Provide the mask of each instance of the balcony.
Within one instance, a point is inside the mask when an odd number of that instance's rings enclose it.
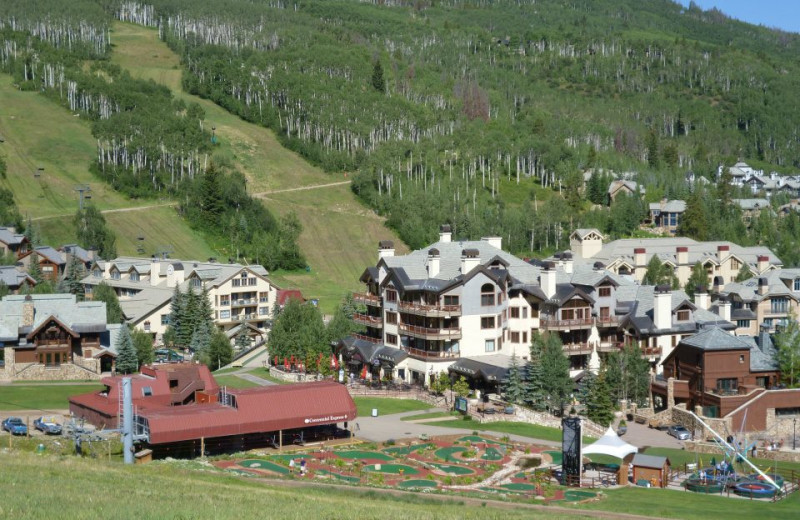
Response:
[[[219,323],[237,323],[243,320],[248,321],[256,321],[265,320],[269,317],[266,315],[261,315],[254,313],[247,313],[245,314],[233,314],[228,318],[220,318],[216,321]]]
[[[563,350],[566,355],[571,356],[586,355],[591,353],[593,349],[592,345],[585,343],[567,343],[563,345]]]
[[[434,305],[414,303],[412,302],[398,301],[398,310],[401,312],[414,315],[429,317],[438,317],[447,318],[461,316],[461,305]]]
[[[462,335],[460,328],[431,328],[412,325],[401,323],[399,327],[400,332],[418,338],[432,340],[451,340],[460,339]]]
[[[651,347],[647,346],[649,347],[643,347],[641,348],[643,356],[652,356],[657,357],[661,355],[661,347],[655,346],[657,347]]]
[[[459,358],[459,352],[435,351],[430,351],[418,349],[410,347],[402,347],[411,357],[423,360],[443,360]]]
[[[597,318],[596,319],[596,323],[597,327],[617,327],[619,324],[619,316],[602,316]]]
[[[617,352],[623,350],[625,346],[623,342],[601,342],[598,347],[598,352],[602,352],[606,353]]]
[[[354,292],[352,295],[355,302],[371,306],[381,306],[381,300],[379,296],[374,295],[367,293],[360,293]]]
[[[381,344],[382,342],[382,338],[378,338],[361,334],[352,334],[353,337],[361,340],[376,344]]]
[[[231,299],[231,305],[232,307],[255,306],[259,303],[257,298],[249,298],[247,299]]]
[[[567,330],[590,329],[593,324],[593,318],[583,319],[562,320],[550,317],[543,317],[540,321],[540,329],[545,330]]]
[[[353,313],[353,320],[355,323],[371,327],[379,328],[383,328],[383,320],[379,317],[358,313]]]

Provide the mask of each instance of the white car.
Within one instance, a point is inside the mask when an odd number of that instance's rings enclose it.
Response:
[[[688,440],[691,436],[690,432],[684,427],[680,425],[673,425],[668,428],[668,434],[674,437],[679,440]]]

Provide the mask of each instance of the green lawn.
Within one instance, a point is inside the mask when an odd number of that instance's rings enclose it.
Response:
[[[262,368],[254,368],[246,371],[249,373],[252,373],[253,375],[263,379],[267,380],[276,384],[290,384],[290,382],[274,377],[270,374],[268,369]]]
[[[402,399],[371,397],[353,397],[357,407],[357,412],[359,416],[370,416],[373,408],[377,408],[380,415],[387,415],[412,411],[429,409],[432,405],[413,399]]]
[[[723,496],[699,494],[683,491],[630,487],[622,489],[606,491],[607,499],[573,506],[578,509],[586,509],[610,511],[621,513],[644,515],[651,517],[707,520],[712,519],[737,520],[748,520],[759,518],[789,519],[800,517],[800,493],[795,493],[787,499],[774,503],[727,498]]]
[[[709,464],[713,456],[718,462],[722,460],[722,455],[706,454],[696,454],[691,451],[668,448],[650,447],[643,452],[649,455],[665,456],[668,457],[673,466],[682,466],[687,463],[693,463],[700,458],[706,466]],[[780,471],[795,471],[800,472],[800,463],[792,462],[776,462],[767,458],[748,459],[762,470],[769,468],[774,471],[776,468]],[[770,453],[762,451],[761,453]]]
[[[455,419],[451,421],[442,421],[423,423],[427,425],[456,428],[479,431],[490,431],[518,435],[535,439],[540,439],[560,442],[562,439],[562,429],[526,423],[505,421],[489,423],[480,423],[471,419],[467,420]],[[584,437],[584,442],[592,442],[597,439],[588,437]]]
[[[220,386],[224,386],[232,388],[249,388],[258,387],[262,385],[260,385],[251,381],[244,379],[234,375],[224,375],[216,376],[215,374],[215,379]]]
[[[0,410],[10,411],[15,410],[59,410],[68,408],[68,397],[75,395],[96,391],[102,388],[101,384],[91,385],[51,385],[16,385],[0,386]]]
[[[459,415],[459,412],[431,412],[427,413],[412,415],[401,418],[402,421],[417,421],[421,420],[438,418],[449,417],[455,417]]]

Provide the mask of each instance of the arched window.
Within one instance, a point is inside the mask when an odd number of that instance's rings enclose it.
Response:
[[[495,301],[494,286],[491,284],[484,284],[481,288],[481,306],[495,306]]]

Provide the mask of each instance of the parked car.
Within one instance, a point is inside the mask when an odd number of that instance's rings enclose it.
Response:
[[[27,435],[28,432],[26,424],[22,420],[21,418],[15,417],[9,417],[2,422],[2,428],[7,431],[14,435]]]
[[[60,435],[62,432],[62,426],[53,419],[55,418],[43,416],[34,420],[34,425],[35,429],[39,430],[46,434],[55,435]]]
[[[684,427],[680,425],[673,425],[668,428],[667,433],[677,439],[682,440],[688,440],[691,436],[690,432]]]

